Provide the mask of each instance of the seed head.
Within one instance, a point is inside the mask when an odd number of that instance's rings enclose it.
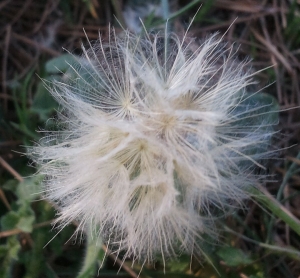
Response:
[[[258,122],[252,120],[258,104],[249,105],[247,101],[252,95],[245,90],[253,83],[248,61],[239,61],[233,48],[226,45],[214,34],[201,43],[185,37],[181,39],[173,34],[167,36],[147,34],[143,37],[126,32],[120,38],[111,33],[108,43],[103,43],[101,39],[87,49],[83,47],[83,56],[77,61],[77,65],[72,65],[61,81],[55,81],[47,86],[62,108],[58,115],[58,130],[44,137],[31,151],[33,158],[41,167],[41,172],[45,174],[44,188],[46,198],[59,207],[58,226],[62,228],[75,220],[79,223],[78,231],[82,229],[92,229],[113,251],[122,252],[136,260],[153,261],[159,253],[164,257],[177,255],[182,252],[191,252],[199,248],[202,234],[211,231],[211,222],[217,210],[225,210],[230,206],[241,202],[247,195],[245,191],[257,178],[255,170],[266,153],[262,151],[268,144],[272,131],[267,127],[272,124],[262,119]]]

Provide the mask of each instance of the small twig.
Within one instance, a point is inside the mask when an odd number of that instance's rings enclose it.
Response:
[[[17,22],[18,22],[18,21],[27,10],[30,5],[32,1],[33,0],[27,0],[22,3],[22,7],[18,10],[17,14],[14,15],[13,20],[9,23],[12,25]]]
[[[259,41],[269,49],[274,55],[283,65],[290,74],[294,73],[293,72],[293,70],[289,63],[277,49],[271,42],[267,40],[263,37],[255,30],[252,28],[250,28],[252,33],[253,33],[257,40]]]
[[[23,182],[24,180],[22,176],[15,170],[0,156],[0,163],[3,167],[4,168],[14,176],[18,181]]]
[[[0,10],[6,6],[8,4],[10,4],[8,3],[12,0],[5,0],[7,1],[2,1],[4,2],[0,3]]]
[[[0,232],[0,238],[8,237],[10,236],[19,234],[23,232],[23,231],[17,228],[16,229],[12,229],[10,230]]]
[[[16,33],[12,33],[13,37],[16,38],[16,39],[28,44],[29,45],[34,47],[55,57],[61,55],[61,53],[57,51],[44,46],[37,42],[26,37],[20,35]]]
[[[5,231],[0,232],[0,238],[8,237],[14,235],[21,234],[19,233],[23,233],[25,232],[20,229],[16,228],[17,229],[13,229]],[[48,220],[50,221],[41,222],[43,223],[38,223],[33,225],[33,229],[35,229],[43,227],[50,225],[51,225],[51,223],[55,220]]]
[[[1,188],[0,189],[0,198],[4,204],[7,208],[9,210],[11,210],[11,207],[5,195],[5,194]]]
[[[16,140],[14,141],[10,141],[0,142],[0,148],[2,148],[10,146],[18,145],[22,144],[22,141],[20,140]],[[13,97],[9,98],[7,98],[13,100]]]
[[[267,16],[267,15],[271,15],[280,11],[273,10],[268,11],[258,13],[254,13],[249,16],[241,17],[237,18],[234,22],[235,24],[248,22],[252,20]],[[215,25],[210,25],[206,27],[201,28],[201,31],[197,32],[194,31],[193,33],[195,34],[200,33],[205,33],[209,31],[219,31],[219,29],[226,28],[228,28],[231,24],[232,26],[232,20],[228,20],[221,23],[213,24]]]
[[[280,168],[276,168],[277,173],[278,172],[284,176],[285,176],[287,171],[283,170],[285,169]],[[300,182],[300,177],[296,175],[294,175],[290,177],[291,179],[295,181]]]
[[[138,278],[139,277],[138,274],[136,274],[134,270],[133,270],[128,266],[123,263],[117,256],[112,253],[110,249],[107,249],[109,248],[105,245],[102,245],[102,248],[105,252],[106,253],[116,262],[130,275],[134,278]]]
[[[291,161],[296,164],[300,166],[300,159],[288,156],[287,155],[286,159]]]
[[[34,34],[38,32],[42,27],[51,13],[52,12],[56,9],[60,1],[58,0],[54,0],[47,2],[47,3],[40,20],[35,26],[35,27],[32,32],[32,34]]]
[[[221,0],[217,0],[215,6],[217,8],[225,9],[233,11],[249,13],[256,13],[265,10],[272,10],[273,8],[258,4],[258,2],[254,1],[239,1]]]

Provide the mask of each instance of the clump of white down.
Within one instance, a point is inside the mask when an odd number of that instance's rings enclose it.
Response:
[[[158,253],[164,257],[176,255],[181,252],[192,252],[197,246],[202,233],[209,231],[208,221],[213,216],[216,209],[224,209],[234,202],[240,202],[245,196],[244,189],[253,181],[255,164],[261,158],[259,153],[246,154],[248,150],[265,141],[268,135],[259,125],[240,125],[234,124],[244,116],[237,109],[248,96],[245,90],[248,85],[253,83],[247,62],[238,61],[232,48],[225,45],[214,35],[195,48],[195,41],[181,40],[176,36],[147,35],[143,38],[126,33],[121,38],[111,35],[108,43],[98,42],[88,50],[83,48],[84,56],[78,60],[79,66],[71,66],[62,81],[49,84],[49,90],[63,108],[59,116],[60,130],[44,137],[31,153],[45,175],[44,187],[46,198],[58,205],[60,229],[75,220],[79,222],[78,230],[92,227],[98,236],[116,252],[124,251],[126,255],[138,260],[152,261]]]

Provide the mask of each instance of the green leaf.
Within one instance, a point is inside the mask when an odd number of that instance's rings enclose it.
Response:
[[[35,220],[35,216],[34,212],[31,208],[29,204],[23,204],[25,205],[21,206],[18,212],[20,217],[18,222],[16,226],[19,229],[25,232],[29,232],[28,233],[32,232],[33,228],[33,224]]]
[[[45,66],[45,69],[48,74],[59,74],[64,73],[69,69],[70,65],[78,64],[77,60],[75,56],[71,54],[65,54],[58,57],[52,59],[47,62]]]
[[[3,245],[5,244],[1,245],[0,246],[0,258],[6,257],[5,256],[6,254],[8,249],[7,244]]]
[[[191,262],[191,258],[188,256],[181,255],[179,260],[173,260],[169,262],[168,261],[168,266],[170,271],[175,273],[182,272],[187,271],[185,270],[189,269]]]
[[[14,192],[17,190],[17,187],[19,183],[19,181],[15,179],[12,179],[7,181],[3,184],[2,188],[6,190],[8,190]]]
[[[17,228],[25,232],[32,232],[32,226],[35,220],[35,215],[30,205],[30,202],[35,199],[38,195],[36,194],[40,192],[40,186],[43,176],[37,175],[30,178],[28,178],[16,185],[13,181],[8,182],[4,188],[13,189],[18,199],[17,201],[13,203],[12,208],[13,210],[5,214],[1,219],[1,225],[3,230],[8,230]]]
[[[268,94],[262,93],[251,94],[249,93],[244,93],[241,97],[240,104],[234,108],[232,112],[235,116],[235,121],[231,124],[235,127],[245,126],[249,128],[249,133],[251,130],[259,136],[263,136],[264,139],[259,142],[253,142],[253,144],[246,147],[242,151],[245,156],[245,161],[241,162],[239,165],[248,168],[252,162],[246,158],[248,156],[255,157],[256,155],[261,156],[261,154],[267,154],[270,150],[270,146],[272,137],[275,131],[275,127],[279,121],[279,106],[275,98]]]
[[[17,212],[13,211],[11,211],[5,214],[5,215],[1,217],[1,224],[2,230],[6,230],[15,229],[20,218]]]
[[[31,108],[31,112],[38,114],[41,120],[46,121],[49,117],[55,110],[58,106],[57,102],[54,99],[46,88],[44,83],[41,80],[38,84],[36,93],[35,94]],[[46,78],[46,80],[51,82],[51,79],[54,79],[52,78]]]
[[[224,247],[217,251],[217,255],[221,258],[220,259],[224,261],[226,265],[234,267],[245,265],[252,263],[252,261],[249,257],[249,256],[245,254],[242,250],[232,247]]]
[[[4,215],[1,219],[1,226],[3,230],[19,229],[25,232],[31,232],[33,228],[32,226],[34,222],[35,218],[35,216],[34,212],[31,208],[29,203],[25,203],[19,207],[17,211],[11,211]]]
[[[239,120],[234,124],[241,125],[254,125],[265,126],[266,129],[273,129],[272,125],[277,125],[279,118],[279,105],[276,99],[272,96],[268,94],[264,93],[259,93],[253,94],[247,93],[243,95],[241,104],[235,108],[234,112],[240,120]]]
[[[39,195],[41,191],[41,183],[43,179],[43,175],[35,175],[35,176],[28,178],[24,179],[24,181],[20,183],[19,184],[17,188],[16,193],[17,197],[19,198],[18,203],[19,204],[26,202],[30,202],[37,198]]]
[[[16,236],[12,236],[7,239],[7,241],[6,245],[1,245],[0,248],[0,257],[2,257],[0,271],[0,277],[12,277],[11,273],[14,265],[14,261],[18,260],[18,254],[21,248],[19,241],[18,241]]]
[[[7,241],[8,253],[10,259],[18,260],[18,252],[20,251],[21,247],[19,241],[18,242],[17,237],[9,237]]]

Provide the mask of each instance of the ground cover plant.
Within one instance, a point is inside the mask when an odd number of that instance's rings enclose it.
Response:
[[[0,163],[0,213],[1,217],[0,246],[0,277],[170,277],[296,277],[300,276],[299,165],[299,115],[300,95],[299,73],[300,37],[300,6],[298,1],[241,1],[225,0],[203,1],[153,1],[145,9],[146,1],[46,1],[4,1],[0,5],[1,58]],[[103,41],[109,40],[109,29],[113,25],[118,35],[123,32],[120,24],[134,32],[143,32],[138,16],[142,17],[146,30],[161,29],[168,17],[171,29],[178,34],[184,34],[194,16],[188,36],[204,39],[218,30],[228,45],[238,46],[239,59],[251,58],[253,71],[257,71],[255,90],[263,90],[280,110],[278,128],[270,148],[274,155],[267,164],[268,182],[256,184],[251,193],[253,197],[243,205],[243,209],[229,212],[227,217],[219,219],[215,229],[221,231],[218,242],[207,238],[201,246],[205,257],[199,261],[198,257],[184,255],[164,262],[163,258],[158,258],[155,264],[133,264],[133,257],[116,256],[105,244],[96,245],[95,239],[74,237],[74,232],[80,223],[74,221],[59,232],[50,228],[55,219],[57,207],[40,197],[42,176],[33,174],[37,171],[31,161],[24,155],[26,146],[30,146],[43,137],[42,129],[55,130],[56,124],[55,111],[59,106],[49,93],[41,79],[48,81],[62,80],[69,67],[65,62],[74,63],[74,58],[65,49],[76,55],[82,54],[81,43],[88,45],[87,39],[98,40],[100,31]],[[261,92],[260,97],[267,96]]]

